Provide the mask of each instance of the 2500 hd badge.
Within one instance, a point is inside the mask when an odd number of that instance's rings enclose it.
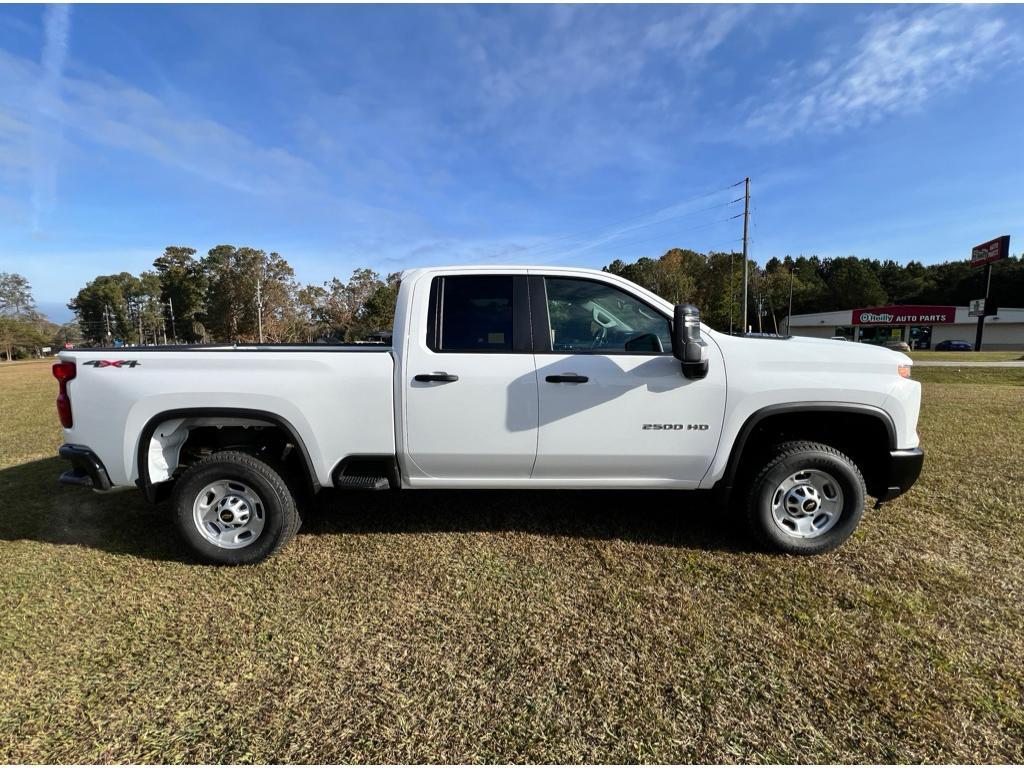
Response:
[[[648,424],[644,424],[642,430],[686,430],[705,431],[709,429],[709,424],[667,424],[652,423]]]

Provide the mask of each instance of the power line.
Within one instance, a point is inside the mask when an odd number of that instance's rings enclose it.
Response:
[[[611,239],[601,242],[596,242],[585,245],[561,253],[558,255],[576,255],[602,245],[611,244],[618,248],[641,244],[668,237],[675,237],[681,233],[696,231],[713,227],[719,224],[725,223],[735,218],[735,216],[720,217],[710,222],[681,229],[675,229],[671,232],[622,242]]]
[[[732,203],[728,203],[700,209],[676,216],[668,217],[610,232],[579,245],[570,245],[562,248],[550,246],[531,254],[531,258],[544,258],[554,255],[572,254],[579,253],[604,244],[616,242],[620,237],[630,232],[653,227],[700,213],[725,207]],[[709,223],[709,225],[736,217],[726,217]],[[702,228],[707,225],[698,225],[697,229]],[[689,231],[687,228],[681,231]]]
[[[547,239],[541,242],[515,249],[514,254],[533,252],[538,250],[545,251],[558,243],[575,239],[580,239],[596,233],[603,233],[634,222],[670,211],[684,205],[729,190],[737,185],[733,184],[725,187],[721,187],[678,201],[670,206],[651,213],[647,213],[610,223],[601,229],[587,229]],[[692,215],[699,212],[729,205],[736,201],[732,201],[720,205],[663,218],[633,228],[653,225]]]

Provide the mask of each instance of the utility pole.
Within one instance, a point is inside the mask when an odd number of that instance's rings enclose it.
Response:
[[[110,322],[110,316],[109,305],[105,303],[104,310],[104,316],[106,335],[107,342],[109,343],[111,339]]]
[[[758,333],[763,333],[762,319],[764,312],[764,299],[762,279],[761,275],[757,272],[757,279],[756,296],[755,300],[757,305],[757,311]]]
[[[173,304],[173,299],[169,297],[168,302],[169,309],[172,328],[172,341],[177,344],[177,339],[176,335],[174,315]]]
[[[258,329],[259,343],[262,344],[264,340],[263,334],[262,313],[263,306],[262,301],[261,286],[261,282],[260,278],[257,278],[256,289],[256,297],[258,316]]]
[[[750,183],[750,178],[746,176],[745,181],[744,208],[743,245],[743,310],[742,315],[743,321],[742,334],[748,333],[748,290],[749,286],[748,267],[748,243],[749,221]]]
[[[141,347],[144,343],[143,330],[143,320],[142,316],[141,305],[138,309],[139,335],[139,344]]]
[[[735,298],[734,294],[733,279],[734,275],[733,264],[733,257],[734,247],[731,246],[729,256],[729,289],[728,293],[729,301],[729,335],[733,335],[733,322],[734,308],[733,299]]]
[[[984,326],[984,322],[988,311],[988,299],[990,292],[991,275],[993,264],[990,262],[985,265],[984,282],[985,286],[984,299],[984,306],[982,315],[978,317],[978,322],[976,334],[975,351],[982,351],[982,343]]]
[[[787,334],[791,336],[792,335],[791,324],[793,301],[794,278],[795,270],[794,271],[795,263],[793,267],[790,268],[790,280],[789,301],[789,305],[787,317]]]

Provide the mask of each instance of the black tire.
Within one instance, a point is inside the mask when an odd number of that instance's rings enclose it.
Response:
[[[798,441],[777,445],[764,467],[756,474],[749,488],[746,500],[746,519],[751,534],[762,547],[777,552],[799,555],[816,555],[833,550],[851,536],[863,516],[866,491],[862,473],[851,459],[831,446],[807,441]],[[795,531],[783,530],[787,521],[777,522],[773,513],[776,491],[786,479],[804,470],[818,470],[832,477],[841,490],[842,501],[836,521],[826,530],[809,538],[800,538]]]
[[[206,562],[221,565],[237,565],[258,563],[275,554],[293,538],[299,529],[301,522],[292,493],[278,472],[262,461],[248,454],[236,451],[225,451],[212,454],[189,467],[176,482],[172,503],[172,512],[177,529],[195,553]],[[257,505],[263,528],[252,538],[252,542],[230,549],[219,546],[208,539],[200,530],[194,516],[194,506],[205,487],[222,480],[235,482],[255,493],[260,503]]]

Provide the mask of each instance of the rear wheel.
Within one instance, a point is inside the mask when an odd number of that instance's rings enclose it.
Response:
[[[257,563],[276,553],[294,536],[301,524],[292,493],[280,475],[266,463],[242,452],[225,451],[213,454],[190,466],[175,484],[173,507],[176,524],[183,537],[201,558],[211,563],[229,565]]]
[[[747,498],[747,520],[753,536],[765,547],[785,553],[810,555],[826,552],[839,546],[854,532],[863,514],[866,491],[863,477],[857,465],[848,457],[830,446],[811,442],[791,442],[778,446],[751,484]]]

